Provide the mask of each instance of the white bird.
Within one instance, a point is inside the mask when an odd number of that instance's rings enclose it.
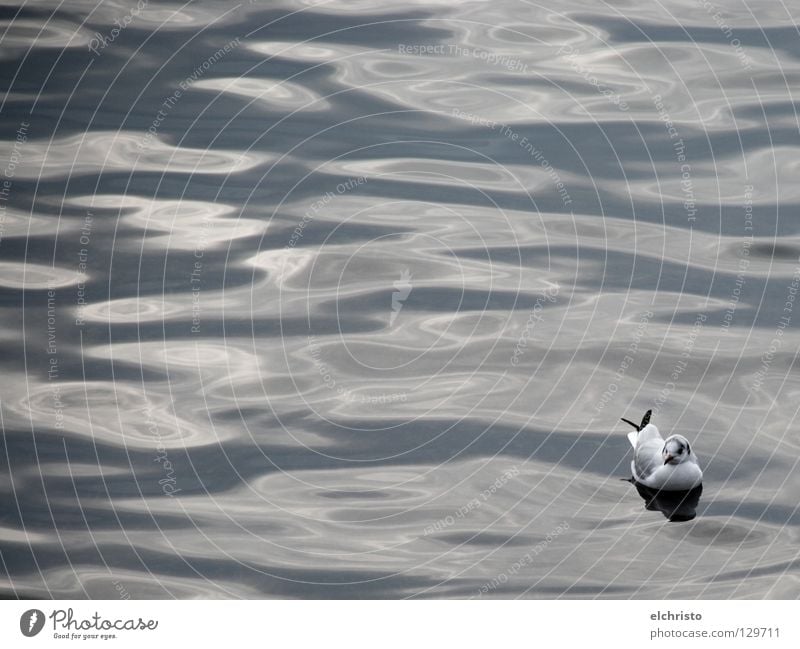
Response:
[[[673,435],[664,440],[654,424],[649,423],[652,411],[648,409],[639,426],[624,418],[622,420],[634,427],[637,432],[628,433],[628,438],[634,450],[634,458],[630,465],[635,482],[654,489],[673,491],[690,490],[702,483],[702,472],[698,464],[697,456],[693,452],[687,439],[680,435]]]

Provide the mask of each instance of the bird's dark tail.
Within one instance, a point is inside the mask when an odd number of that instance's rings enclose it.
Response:
[[[642,419],[641,424],[638,425],[631,421],[625,418],[621,418],[622,421],[630,425],[638,431],[640,431],[649,424],[652,413],[652,410],[648,410],[645,414]]]

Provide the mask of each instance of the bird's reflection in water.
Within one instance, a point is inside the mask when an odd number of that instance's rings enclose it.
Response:
[[[694,519],[696,515],[696,511],[702,491],[702,484],[688,491],[670,491],[653,489],[638,483],[632,479],[628,479],[635,486],[639,494],[645,502],[646,509],[650,511],[660,511],[670,522],[682,522]]]

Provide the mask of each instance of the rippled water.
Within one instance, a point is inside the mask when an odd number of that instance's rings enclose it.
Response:
[[[389,2],[376,0],[154,3],[46,0],[2,7],[0,250],[2,470],[0,474],[0,593],[10,597],[300,597],[793,598],[800,594],[797,434],[800,253],[798,113],[792,90],[800,77],[800,38],[793,6],[766,0],[575,1]],[[670,523],[628,484],[630,453],[620,415],[636,420],[650,407],[659,428],[688,436],[706,470],[695,519]]]

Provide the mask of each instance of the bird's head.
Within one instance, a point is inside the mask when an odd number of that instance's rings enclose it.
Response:
[[[680,435],[672,435],[666,439],[662,452],[662,457],[665,465],[670,464],[677,465],[689,460],[691,455],[691,449],[688,440],[684,437]]]

